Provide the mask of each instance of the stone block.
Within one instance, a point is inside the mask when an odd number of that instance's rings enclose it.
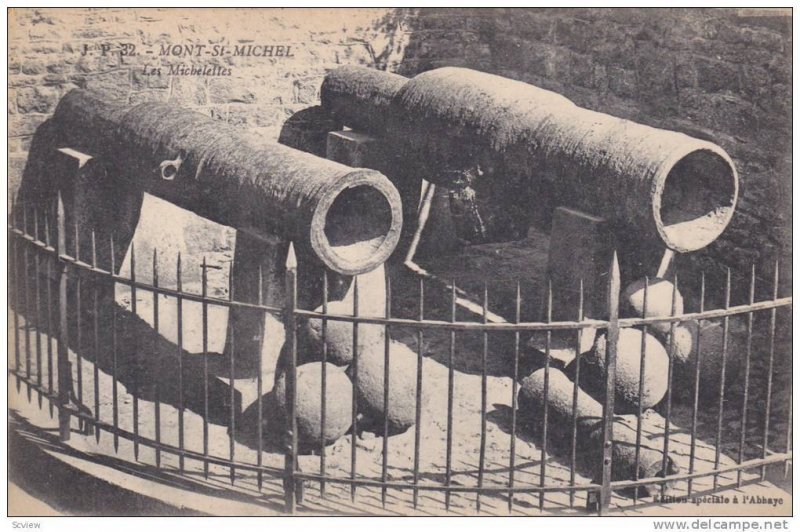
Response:
[[[368,134],[354,131],[333,131],[328,133],[327,140],[327,150],[326,155],[328,159],[353,167],[373,167],[383,159],[382,141]]]
[[[601,320],[606,314],[606,295],[607,273],[613,251],[613,240],[608,222],[603,219],[575,210],[559,206],[555,211],[553,218],[547,268],[548,277],[551,281],[553,294],[552,320],[556,321],[577,319],[581,279],[584,286],[584,316]],[[547,296],[541,298],[542,303],[541,312],[542,318],[546,317]]]

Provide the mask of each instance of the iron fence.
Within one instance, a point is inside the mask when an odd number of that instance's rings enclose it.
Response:
[[[352,314],[334,314],[329,312],[327,275],[323,277],[323,302],[321,312],[297,308],[297,265],[292,254],[286,265],[286,304],[281,308],[263,304],[260,274],[258,303],[239,302],[230,285],[227,298],[209,295],[208,265],[203,259],[199,294],[183,288],[184,265],[178,255],[174,289],[160,284],[156,251],[153,251],[152,282],[136,280],[136,249],[130,248],[130,277],[118,274],[113,241],[80,243],[75,227],[74,249],[67,250],[68,230],[60,197],[56,209],[17,205],[8,221],[13,364],[8,365],[18,390],[25,386],[29,403],[36,392],[40,407],[44,398],[51,413],[56,409],[62,441],[70,439],[71,430],[93,431],[98,443],[103,432],[112,438],[116,452],[121,440],[131,441],[136,460],[143,446],[154,451],[156,468],[186,473],[189,460],[202,465],[203,476],[209,478],[211,466],[227,468],[231,485],[254,473],[260,493],[266,479],[281,482],[286,511],[293,513],[316,484],[321,500],[332,484],[347,488],[354,502],[360,490],[380,492],[380,504],[386,506],[390,491],[411,493],[411,500],[402,503],[417,509],[422,493],[442,494],[444,509],[450,509],[453,496],[473,495],[477,512],[487,498],[504,500],[508,512],[545,509],[547,494],[566,494],[569,508],[581,507],[576,494],[585,493],[588,507],[603,514],[611,506],[613,494],[632,490],[632,504],[638,504],[641,486],[657,486],[663,496],[668,486],[681,483],[681,491],[691,497],[700,479],[714,478],[710,493],[729,485],[718,480],[728,474],[736,473],[736,486],[748,480],[744,472],[758,469],[757,479],[766,479],[768,465],[783,464],[787,475],[791,462],[791,410],[776,432],[774,392],[777,312],[792,305],[791,297],[779,297],[778,264],[772,276],[772,298],[755,301],[756,269],[751,269],[747,304],[731,305],[731,275],[729,270],[721,309],[705,309],[706,276],[701,277],[700,311],[680,314],[676,310],[677,276],[673,280],[672,317],[620,318],[620,271],[615,255],[609,269],[607,320],[587,319],[583,314],[583,284],[574,321],[552,321],[552,287],[547,287],[547,318],[541,322],[522,322],[521,299],[517,283],[514,319],[505,323],[487,321],[489,290],[483,289],[481,321],[458,321],[456,308],[457,290],[454,281],[449,290],[450,319],[429,319],[424,308],[425,279],[419,279],[419,304],[414,318],[395,317],[392,310],[392,286],[388,275],[386,287],[385,316],[363,316],[359,311],[358,277],[354,278]],[[349,466],[330,468],[330,448],[322,443],[310,455],[299,446],[296,408],[298,358],[297,329],[302,320],[319,319],[322,325],[320,430],[323,435],[328,405],[326,400],[328,350],[326,336],[330,321],[352,323],[353,359],[350,370],[357,377],[359,371],[359,328],[378,325],[384,329],[383,400],[385,413],[391,397],[390,346],[395,330],[413,331],[411,344],[417,344],[413,444],[402,450],[410,457],[410,475],[390,475],[389,450],[392,443],[388,415],[383,415],[379,472],[365,475],[359,468],[359,379],[353,378]],[[639,478],[640,450],[643,449],[645,408],[642,405],[646,355],[643,339],[640,353],[633,478],[614,479],[615,371],[621,329],[640,328],[645,331],[659,323],[669,323],[668,349],[674,355],[675,329],[682,321],[721,321],[723,327],[721,381],[713,405],[701,401],[702,335],[698,334],[689,409],[688,471],[669,472],[670,445],[677,445],[674,421],[674,356],[669,357],[666,396],[659,407],[662,417],[662,476]],[[261,399],[266,387],[260,370],[256,384],[255,459],[241,458],[237,438],[245,430],[233,380],[237,363],[235,349],[226,349],[230,376],[224,411],[212,399],[209,367],[209,309],[241,307],[271,315],[284,323],[287,376],[288,424],[277,435],[262,431],[266,415]],[[578,395],[582,358],[576,358],[567,449],[553,449],[547,432],[559,428],[548,415],[552,335],[563,331],[573,334],[575,353],[581,353],[581,333],[604,331],[607,337],[598,474],[581,481]],[[454,456],[458,334],[480,334],[480,379],[478,468],[466,484]],[[443,472],[422,471],[420,453],[426,425],[422,422],[422,392],[426,375],[424,345],[426,334],[446,334],[446,416]],[[175,300],[176,343],[171,358],[153,347],[152,356],[142,360],[140,348],[121,356],[120,322],[126,313],[114,303],[114,291],[118,285],[130,290],[130,316],[137,316],[137,290],[152,294],[152,340],[157,343],[164,311],[160,308],[159,295]],[[495,459],[488,454],[490,335],[501,333],[513,336],[506,467],[488,472]],[[545,335],[543,408],[535,428],[539,461],[532,466],[521,462],[519,450],[524,415],[518,404],[524,342],[532,333]],[[743,384],[733,399],[724,379],[732,316],[745,316],[746,326]],[[202,366],[191,366],[193,384],[186,382],[184,304],[201,305]],[[759,373],[759,416],[754,415],[754,323],[758,314],[767,316],[766,367]],[[168,383],[178,394],[168,400],[177,417],[177,445],[163,440],[165,377],[172,375],[178,381]],[[703,414],[717,421],[709,432],[713,440],[713,461],[699,468],[700,427]],[[723,424],[737,406],[734,462],[723,458],[729,427]],[[211,429],[224,425],[228,436],[227,454],[213,451]],[[121,421],[120,397],[131,397],[132,421],[129,428]],[[112,263],[108,270],[99,267],[97,259],[99,246],[108,246]],[[188,401],[186,389],[195,384],[200,371],[201,402]],[[202,449],[190,449],[187,440],[202,432]],[[163,463],[166,455],[177,458],[176,466]],[[644,306],[646,315],[649,283],[645,283]],[[536,480],[520,480],[537,469]],[[560,465],[550,459],[561,452]],[[200,417],[190,428],[188,418]],[[228,329],[228,342],[237,341]]]

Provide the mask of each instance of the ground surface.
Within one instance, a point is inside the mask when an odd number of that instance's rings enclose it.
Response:
[[[453,413],[453,485],[473,486],[477,483],[481,428],[481,377],[477,371],[480,350],[468,338],[457,342]],[[443,483],[445,468],[448,370],[438,356],[449,343],[449,334],[428,334],[423,337],[423,377],[418,479],[422,484]],[[315,513],[381,513],[441,515],[444,511],[444,495],[434,491],[420,491],[417,510],[412,509],[413,491],[388,489],[386,508],[382,507],[380,488],[358,487],[354,501],[346,484],[327,483],[324,501],[316,484],[309,481],[303,509]],[[490,343],[487,388],[485,486],[507,486],[509,470],[512,381],[502,360],[495,356]],[[235,470],[235,483],[230,485],[228,467],[212,465],[205,481],[200,461],[187,460],[183,483],[211,496],[266,504],[265,511],[279,512],[284,495],[279,481],[266,475],[263,489],[259,492],[253,471]],[[177,457],[162,452],[160,470],[156,470],[154,450],[142,445],[138,459],[134,461],[131,442],[122,437],[115,452],[112,435],[102,430],[99,443],[93,437],[74,433],[71,445],[100,460],[119,466],[130,461],[143,476],[177,473]],[[212,377],[210,396],[209,455],[227,459],[231,450],[226,406],[229,389],[226,376]],[[539,437],[523,428],[517,432],[515,485],[537,486],[540,481],[542,455]],[[388,479],[408,483],[413,481],[415,428],[388,439]],[[203,421],[197,395],[197,360],[188,369],[194,375],[187,389],[187,405],[184,421],[186,449],[202,454]],[[355,442],[357,463],[355,473],[358,478],[381,479],[382,438],[365,431]],[[673,410],[670,450],[673,458],[686,471],[689,464],[689,422],[691,409],[677,403]],[[715,457],[713,445],[716,425],[714,408],[701,411],[695,468],[699,471],[712,468]],[[353,437],[350,433],[326,449],[326,474],[339,478],[350,478]],[[28,399],[24,383],[11,405],[31,425],[54,427],[55,420],[49,417],[46,399],[40,408],[35,390]],[[734,464],[738,447],[739,414],[733,398],[726,405],[720,461],[722,466]],[[160,437],[162,442],[178,446],[178,415],[169,381],[160,391],[165,402],[160,405]],[[46,388],[48,375],[47,336],[41,335],[41,366],[37,366],[36,332],[31,332],[31,362],[26,363],[24,318],[19,322],[21,365],[36,380],[40,370]],[[256,434],[252,419],[238,419],[233,452],[237,461],[256,463]],[[123,372],[117,389],[119,428],[133,432],[133,399],[130,393],[131,377]],[[569,470],[564,448],[546,454],[545,483],[568,483]],[[545,513],[583,513],[585,493],[578,494],[571,509],[569,495],[556,492],[545,495]],[[111,422],[113,415],[112,377],[105,366],[97,371],[101,419]],[[141,437],[155,439],[155,405],[151,398],[138,401]],[[761,426],[752,401],[746,458],[758,457]],[[94,364],[84,357],[81,362],[83,403],[91,405],[94,392]],[[266,435],[262,463],[279,471],[284,464],[278,443]],[[482,512],[508,515],[506,493],[481,496]],[[456,514],[475,515],[476,495],[454,493],[450,511]],[[538,495],[519,494],[514,497],[513,513],[538,513]],[[657,438],[663,431],[663,417],[653,410],[645,415],[644,432]],[[254,379],[235,379],[235,386],[245,402],[253,397]],[[301,471],[312,473],[320,471],[320,456],[300,456]],[[775,434],[785,431],[785,405],[773,405]],[[213,507],[217,513],[253,512],[252,507],[228,507],[222,502]],[[711,477],[694,481],[694,492],[707,492],[713,486]],[[416,350],[416,337],[400,331],[395,337]],[[636,511],[655,511],[664,505],[642,500]],[[736,473],[719,476],[720,486],[736,486]],[[210,355],[212,372],[223,373],[220,355]],[[742,494],[774,493],[759,485],[743,488]],[[631,500],[618,495],[613,502],[617,509],[631,508]],[[788,374],[777,371],[776,390],[788,384]],[[768,478],[782,485],[782,472],[771,467]],[[679,483],[668,494],[686,494],[686,483]],[[745,484],[756,479],[758,471],[744,473]],[[78,380],[76,353],[72,352],[74,379]],[[578,470],[577,483],[591,481]],[[272,379],[265,374],[265,391],[271,387]],[[781,449],[782,444],[776,436],[774,446]],[[143,298],[138,309],[147,310]],[[785,505],[791,497],[783,493]]]

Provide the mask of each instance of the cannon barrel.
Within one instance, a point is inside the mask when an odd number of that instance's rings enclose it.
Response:
[[[396,74],[355,66],[343,66],[332,71],[324,78],[321,90],[321,106],[351,127],[379,135],[385,134],[386,121],[394,95],[407,83],[408,78]]]
[[[513,204],[525,192],[521,210],[532,210],[541,191],[550,190],[559,204],[575,207],[607,219],[648,240],[662,241],[668,247],[681,253],[704,248],[721,234],[733,215],[738,193],[738,176],[731,158],[718,145],[680,133],[659,129],[579,107],[561,95],[522,82],[464,68],[444,67],[419,74],[399,87],[397,76],[359,67],[331,71],[322,87],[322,103],[347,125],[383,135],[413,164],[417,164],[428,180],[453,188],[464,187],[465,182],[476,190],[490,190],[498,181],[514,192],[504,197]],[[361,109],[381,110],[366,121],[360,119]],[[391,93],[391,104],[386,108],[385,101]]]
[[[402,221],[400,196],[390,181],[379,172],[367,169],[355,169],[278,144],[253,141],[230,126],[196,112],[160,103],[147,103],[125,106],[107,102],[88,92],[75,89],[61,99],[53,118],[63,144],[103,159],[119,178],[132,182],[142,190],[217,222],[260,235],[273,234],[288,238],[309,249],[330,269],[345,275],[356,275],[373,269],[388,258],[398,242]]]

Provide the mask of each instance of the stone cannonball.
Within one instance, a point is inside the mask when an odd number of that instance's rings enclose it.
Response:
[[[644,334],[645,369],[644,382],[642,389],[642,410],[653,407],[661,401],[667,391],[669,362],[669,357],[666,350],[656,338],[637,329],[626,328],[619,330],[619,339],[617,353],[615,389],[616,387],[615,414],[636,413],[638,408],[642,339]],[[598,336],[591,351],[582,356],[581,367],[581,386],[598,400],[602,401],[605,395],[606,333]]]
[[[366,351],[358,356],[357,375],[353,364],[348,369],[348,373],[356,384],[359,411],[365,414],[374,424],[376,429],[382,434],[384,416],[388,417],[390,436],[404,432],[415,424],[417,363],[419,355],[401,342],[391,342],[389,354],[389,388],[388,407],[384,409],[384,379],[385,357],[384,349]]]
[[[322,370],[323,364],[319,362],[311,362],[297,367],[297,389],[296,412],[299,442],[306,446],[320,446]],[[326,364],[326,416],[323,434],[325,446],[331,444],[346,433],[352,425],[352,384],[343,369],[332,364]],[[277,380],[274,391],[275,402],[280,419],[286,420],[288,409],[286,384],[287,374],[283,373]]]
[[[351,363],[353,356],[353,334],[354,326],[352,322],[327,319],[326,325],[325,343],[327,347],[327,361],[340,366],[345,366]],[[360,354],[370,351],[384,353],[384,327],[380,325],[359,323],[358,328],[358,348]],[[321,360],[323,340],[321,319],[309,319],[304,328],[308,344],[309,352],[313,352],[315,360]],[[336,301],[328,304],[327,314],[353,315],[353,303]],[[319,307],[316,312],[321,312],[323,307]]]
[[[624,290],[621,298],[625,305],[623,310],[630,317],[667,317],[672,315],[673,283],[667,280],[659,278],[650,279],[647,291],[647,312],[645,316],[644,311],[645,280],[641,279],[632,283]],[[656,331],[662,334],[667,334],[670,330],[670,322],[659,322],[648,326],[650,330]],[[683,314],[684,306],[683,298],[679,291],[675,295],[675,315]]]
[[[722,380],[723,340],[724,327],[720,322],[703,322],[689,321],[676,327],[674,343],[674,386],[680,397],[692,400],[694,392],[695,365],[698,335],[700,340],[700,359],[699,396],[705,398],[715,398],[719,393]],[[736,380],[742,368],[746,347],[746,340],[742,339],[741,335],[729,330],[727,348],[725,359],[725,378],[726,388],[730,387]]]

